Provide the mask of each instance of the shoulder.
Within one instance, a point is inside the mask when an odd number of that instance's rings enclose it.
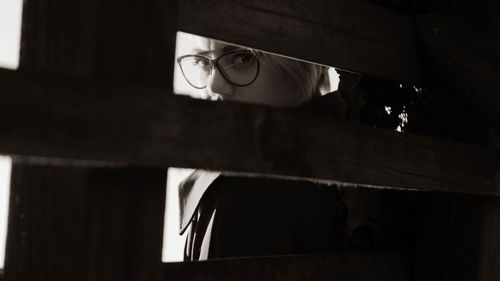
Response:
[[[330,93],[320,96],[315,97],[309,102],[299,107],[298,110],[314,114],[325,116],[331,118],[342,120],[346,120],[347,112],[347,104],[340,95],[338,91],[335,91]]]

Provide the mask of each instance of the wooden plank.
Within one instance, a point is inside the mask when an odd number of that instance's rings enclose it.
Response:
[[[419,72],[416,52],[413,20],[409,17],[371,5],[365,2],[341,0],[306,1],[264,0],[237,1],[227,0],[211,0],[205,1],[190,0],[179,2],[179,30],[254,48],[361,73],[396,81],[419,82]]]
[[[418,228],[415,246],[413,268],[413,280],[445,281],[450,280],[498,280],[500,276],[500,251],[498,240],[500,232],[500,224],[498,218],[500,207],[500,201],[495,197],[491,197],[457,194],[433,193],[420,194],[418,206]]]
[[[224,259],[198,262],[176,263],[165,263],[164,268],[164,281],[172,280],[181,281],[210,281],[215,280],[219,281],[234,280],[245,281],[256,280],[269,281],[330,280],[361,280],[365,281],[388,280],[401,281],[410,279],[410,264],[408,252],[344,252],[338,253],[317,255],[283,256],[251,258]]]
[[[456,194],[448,195],[449,205],[449,216],[446,222],[447,229],[444,247],[444,251],[442,273],[443,280],[455,280],[460,281],[473,280],[477,280],[479,272],[478,264],[480,240],[481,218],[481,211],[483,198],[479,196]]]
[[[485,198],[482,206],[481,227],[479,231],[481,240],[480,239],[479,252],[479,276],[478,280],[484,281],[491,280],[500,280],[500,244],[498,240],[500,236],[500,222],[498,219],[500,215],[500,200],[497,198]]]
[[[498,47],[484,38],[457,19],[440,15],[427,14],[416,17],[419,45],[424,53],[426,67],[433,75],[433,79],[441,79],[454,88],[456,92],[464,101],[473,106],[476,112],[482,116],[484,121],[499,132],[500,130],[500,86],[500,61],[498,57]]]
[[[31,156],[61,159],[93,161],[121,165],[131,164],[154,167],[191,167],[320,179],[343,183],[379,187],[458,192],[492,195],[500,195],[499,151],[495,149],[373,128],[341,121],[324,119],[310,114],[235,103],[216,103],[169,95],[162,90],[135,85],[115,85],[69,79],[24,76],[11,71],[1,71],[0,77],[0,105],[0,120],[5,120],[0,133],[0,153],[23,156],[32,161]],[[287,161],[289,155],[294,155],[294,161]]]
[[[49,280],[160,280],[161,260],[161,246],[164,210],[165,170],[131,169],[94,169],[28,165],[13,165],[8,238],[5,265],[5,280]]]
[[[26,0],[23,6],[23,15],[20,64],[19,68],[26,71],[58,73],[71,76],[143,83],[155,85],[171,89],[174,65],[177,1],[166,1],[146,0],[142,1],[126,0],[121,1],[115,0],[102,1],[96,0],[64,2],[57,0],[38,1]]]
[[[434,12],[444,12],[449,15],[451,14],[460,19],[460,24],[465,24],[475,31],[475,33],[479,34],[485,39],[494,45],[499,46],[500,42],[500,22],[498,15],[500,12],[500,3],[495,0],[477,0],[473,1],[467,0],[449,0],[445,1],[441,1],[441,9],[433,9]],[[496,59],[500,60],[500,49],[497,46],[496,54]]]
[[[161,276],[161,252],[164,208],[165,170],[149,170],[137,168],[112,169],[90,169],[82,167],[67,167],[39,166],[16,162],[13,166],[13,192],[6,264],[6,280],[159,280]],[[175,42],[177,1],[135,0],[117,1],[77,0],[70,3],[56,0],[38,1],[24,0],[21,46],[20,69],[27,73],[43,72],[49,76],[58,74],[85,79],[140,83],[170,89],[172,84]],[[48,106],[61,113],[65,112],[46,92],[38,92],[33,98],[46,101]],[[52,124],[62,139],[68,137],[71,121],[62,127]],[[5,122],[15,121],[16,117],[10,113],[3,116]],[[19,114],[26,117],[31,115],[29,108],[25,107]],[[29,131],[32,124],[18,129]],[[94,141],[99,142],[100,136],[94,135]]]
[[[441,15],[419,15],[417,19],[419,42],[423,52],[423,66],[427,69],[428,77],[426,81],[431,93],[430,108],[441,117],[436,119],[443,124],[449,123],[448,130],[441,130],[444,135],[476,143],[487,144],[490,132],[490,146],[495,147],[495,130],[490,127],[498,129],[498,89],[499,60],[495,60],[498,50],[490,39],[471,29],[465,17],[459,19]],[[413,280],[500,280],[500,273],[500,252],[498,246],[498,198],[457,194],[428,193],[420,195],[419,210],[419,222],[415,250],[413,273]],[[472,1],[451,1],[464,4],[461,8],[482,5]]]
[[[445,194],[441,193],[430,192],[419,194],[417,203],[416,212],[417,223],[414,246],[414,256],[412,264],[412,280],[419,281],[427,280],[430,281],[442,281],[443,258],[445,251],[445,244],[447,237],[447,220],[449,217],[449,207],[450,203]]]

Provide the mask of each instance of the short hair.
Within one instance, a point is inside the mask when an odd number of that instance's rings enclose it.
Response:
[[[330,92],[329,67],[317,64],[315,64],[281,56],[257,51],[250,49],[253,52],[260,58],[268,61],[271,65],[276,66],[278,70],[290,77],[294,81],[296,81],[301,97],[297,102],[296,107],[307,102],[313,98]]]

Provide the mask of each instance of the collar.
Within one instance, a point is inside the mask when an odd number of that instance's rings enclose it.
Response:
[[[222,172],[217,172],[202,170],[196,170],[179,184],[179,208],[180,221],[179,230],[181,235],[185,232],[191,221],[194,215],[200,201],[203,195],[208,188],[219,176]]]

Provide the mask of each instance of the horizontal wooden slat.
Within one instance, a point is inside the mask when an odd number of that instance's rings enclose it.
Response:
[[[179,30],[288,56],[393,80],[412,82],[419,82],[413,20],[409,17],[402,15],[359,1],[337,0],[308,1],[262,0],[209,0],[205,1],[188,0],[179,2]]]
[[[76,0],[69,2],[62,2],[58,0],[26,0],[23,4],[23,17],[19,68],[25,71],[46,71],[88,78],[97,78],[119,81],[136,82],[167,86],[172,85],[177,15],[177,0],[160,1],[154,0],[109,0],[105,1],[93,0]]]
[[[43,77],[27,77],[11,71],[0,71],[0,119],[2,123],[0,134],[0,153],[24,156],[27,161],[33,156],[56,162],[61,161],[81,160],[95,161],[95,165],[103,164],[136,165],[158,167],[178,166],[312,178],[365,186],[460,192],[493,195],[500,195],[499,151],[495,149],[395,132],[339,121],[322,119],[309,114],[234,103],[215,103],[176,96],[163,89],[155,89],[134,85],[111,85],[94,82]]]
[[[459,96],[475,109],[478,114],[492,127],[500,132],[500,62],[498,58],[500,52],[498,46],[489,41],[479,34],[475,32],[460,19],[442,15],[427,14],[416,17],[419,45],[425,55],[423,57],[428,68],[432,74],[433,79],[441,79],[454,88]]]
[[[176,263],[168,263],[164,265],[164,281],[202,281],[224,281],[228,280],[251,281],[257,280],[266,281],[299,281],[313,280],[320,281],[333,280],[340,281],[344,280],[383,281],[399,281],[410,280],[409,255],[403,252],[347,252],[341,253],[314,255],[249,258],[227,259],[215,260],[200,262]]]

